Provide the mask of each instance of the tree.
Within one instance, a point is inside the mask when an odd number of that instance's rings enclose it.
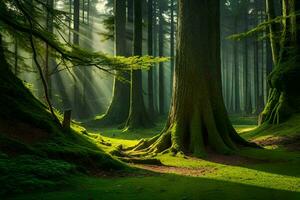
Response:
[[[62,31],[64,27],[60,20],[64,18],[66,13],[48,7],[42,2],[38,0],[31,1],[17,0],[15,1],[5,0],[0,2],[0,17],[1,35],[4,31],[6,36],[17,36],[20,44],[25,47],[24,50],[33,55],[34,64],[37,69],[39,77],[40,77],[46,102],[54,120],[59,124],[60,123],[54,111],[51,100],[49,96],[46,80],[44,76],[43,69],[38,58],[44,52],[42,48],[38,48],[38,44],[48,44],[52,51],[56,59],[62,61],[61,70],[67,70],[71,67],[86,66],[93,67],[107,73],[112,74],[113,71],[126,71],[149,67],[149,65],[163,61],[159,59],[146,58],[115,58],[99,52],[93,52],[83,49],[78,46],[67,43],[65,38],[61,39],[61,38],[50,32],[40,24],[41,19],[46,20],[44,10],[40,8],[46,7],[48,11],[55,15],[53,22],[56,29]],[[75,38],[78,32],[74,32],[74,37],[75,43],[79,42],[79,38]],[[9,53],[8,45],[3,45],[4,51]],[[12,54],[6,54],[7,60],[12,60]],[[75,9],[77,13],[74,13],[76,19],[78,19],[78,9]],[[75,6],[78,8],[78,1]]]
[[[152,124],[151,120],[149,118],[145,107],[143,95],[142,80],[142,74],[141,70],[131,70],[131,77],[130,100],[130,104],[129,115],[126,122],[125,129],[133,129],[141,127],[147,127]],[[133,51],[135,56],[142,56],[142,0],[133,0],[134,9],[134,28]]]
[[[172,92],[173,80],[174,69],[175,61],[175,29],[174,15],[175,9],[174,0],[171,0],[170,9],[170,27],[170,48],[171,70],[171,77],[170,86]]]
[[[53,96],[52,91],[51,70],[54,70],[50,68],[52,68],[55,62],[51,57],[51,49],[50,49],[48,44],[46,44],[46,48],[45,63],[45,76],[48,87],[48,89],[49,97],[52,98]],[[53,24],[53,15],[51,12],[47,12],[46,20],[46,24],[47,30],[51,33],[53,33],[54,29]],[[47,0],[47,4],[48,8],[53,9],[54,5],[54,1],[52,0]]]
[[[114,79],[113,94],[111,103],[108,109],[105,114],[101,119],[101,123],[106,125],[119,124],[124,123],[128,116],[129,111],[130,93],[130,89],[129,84],[123,81],[119,80],[121,76],[128,80],[130,80],[129,74],[122,72],[118,72],[117,76]],[[114,37],[115,55],[120,56],[127,56],[126,39],[126,0],[114,0],[114,14],[115,12],[114,21],[115,19]]]
[[[82,77],[81,70],[78,68],[74,69],[73,70],[73,71],[75,75],[74,81],[73,96],[73,106],[72,104],[73,110],[73,115],[80,119],[81,116],[81,111],[83,110],[82,103],[82,94],[80,88],[80,81],[82,81]],[[80,0],[74,0],[73,3],[73,26],[74,30],[73,35],[73,44],[79,46],[80,44],[79,45],[80,39],[79,41],[80,22]]]
[[[141,141],[134,149],[149,153],[157,153],[169,151],[174,153],[183,152],[187,152],[200,156],[206,154],[206,148],[210,148],[219,153],[228,154],[238,149],[238,146],[243,145],[247,146],[251,144],[242,139],[235,131],[230,122],[223,101],[221,86],[220,51],[220,33],[219,4],[219,0],[179,0],[179,21],[178,26],[177,51],[172,102],[171,109],[167,122],[163,131],[158,135],[148,140]]]
[[[248,38],[245,38],[244,41],[244,55],[243,59],[244,63],[244,84],[244,110],[246,115],[252,114],[252,109],[251,92],[251,88],[249,70],[249,65],[248,61],[249,53],[248,49],[249,47],[249,42]],[[247,31],[249,27],[249,25],[248,4],[245,8],[244,15],[245,31]]]
[[[162,115],[166,114],[165,113],[165,77],[164,63],[160,63],[159,66],[159,113]],[[164,11],[165,1],[160,0],[159,2],[158,0],[159,10],[158,16],[159,20],[159,56],[162,57],[164,56],[164,28],[165,20],[163,15]]]
[[[153,48],[153,28],[154,24],[153,21],[154,16],[153,13],[153,9],[154,5],[153,4],[153,0],[148,0],[148,5],[147,3],[148,9],[148,55],[153,56],[154,53]],[[148,109],[149,115],[153,117],[154,116],[156,115],[156,112],[154,108],[154,92],[153,75],[154,71],[152,67],[149,69],[148,76]]]
[[[300,39],[299,26],[300,26],[299,15],[295,15],[300,9],[299,1],[289,0],[282,0],[282,26],[281,33],[279,42],[274,35],[279,32],[275,32],[276,28],[271,24],[269,27],[269,34],[275,68],[268,77],[268,81],[270,88],[270,93],[267,104],[264,110],[260,115],[259,123],[279,124],[287,120],[292,115],[300,112],[300,96],[298,87],[300,83],[300,64],[300,45],[299,47]],[[269,20],[273,18],[273,2],[267,1],[268,9],[267,8]]]

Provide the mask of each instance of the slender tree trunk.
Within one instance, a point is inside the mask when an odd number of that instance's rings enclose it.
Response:
[[[91,0],[88,0],[87,11],[87,23],[90,24],[90,18],[91,4]]]
[[[46,44],[45,64],[45,78],[47,83],[48,89],[49,98],[52,99],[53,96],[52,91],[51,70],[50,67],[51,69],[53,62],[54,61],[50,58],[51,54],[50,52],[51,50],[48,44]],[[53,16],[51,12],[47,11],[46,25],[47,29],[48,32],[53,33],[54,29],[53,28]],[[54,0],[47,0],[47,6],[51,9],[55,8],[54,7]]]
[[[19,72],[19,66],[18,68],[19,62],[18,63],[19,59],[19,50],[18,39],[16,35],[15,37],[14,52],[15,53],[14,66],[15,76],[18,76]]]
[[[127,0],[127,21],[131,23],[132,23],[134,19],[134,15],[133,6],[134,0]]]
[[[141,142],[136,146],[135,150],[141,150],[148,154],[163,152],[171,152],[175,154],[179,152],[190,153],[194,155],[201,156],[205,155],[208,148],[213,150],[219,153],[226,154],[233,152],[238,149],[237,145],[250,145],[235,132],[230,122],[223,101],[221,85],[220,41],[219,4],[219,0],[179,0],[179,29],[177,47],[175,74],[172,103],[171,110],[165,127],[161,134],[151,139]]]
[[[75,33],[74,31],[73,38],[73,44],[78,45],[79,45],[79,36],[78,32],[79,33],[80,11],[80,0],[74,0],[73,5],[74,3],[73,7],[74,5],[73,12],[73,18],[74,16],[73,23],[74,23],[73,25],[74,27],[73,26]]]
[[[81,104],[81,95],[80,88],[79,84],[81,80],[80,75],[80,71],[78,68],[73,70],[76,77],[74,81],[73,96],[74,94],[73,101],[73,115],[77,117],[78,118],[80,118]],[[73,36],[73,44],[79,46],[79,35],[80,17],[80,0],[74,0],[73,3],[73,27],[74,31]]]
[[[152,66],[149,70],[148,75],[148,112],[150,117],[154,117],[156,115],[154,107],[154,92],[153,75],[154,71]],[[153,0],[148,0],[148,41],[148,54],[151,56],[153,56]]]
[[[231,112],[235,112],[236,111],[235,108],[236,108],[235,103],[236,105],[235,99],[236,101],[235,97],[236,93],[235,95],[236,89],[235,91],[236,79],[235,66],[235,62],[234,45],[235,45],[233,41],[233,44],[231,46],[231,54],[232,52],[231,56],[232,60],[231,67],[231,81],[232,79],[230,87],[231,93],[230,105],[229,109]]]
[[[82,0],[82,20],[84,24],[85,22],[85,0]]]
[[[171,0],[170,10],[171,14],[170,19],[171,19],[170,30],[170,53],[171,61],[170,59],[171,69],[171,75],[170,86],[170,90],[172,93],[173,81],[174,70],[175,60],[175,42],[174,37],[175,33],[174,10],[174,0]]]
[[[166,94],[165,87],[165,77],[164,63],[162,62],[160,63],[159,64],[159,113],[162,115],[166,114],[165,113],[165,92]],[[162,1],[159,1],[159,57],[163,57],[164,55],[164,25],[163,10]]]
[[[236,113],[240,113],[240,86],[239,88],[240,82],[239,64],[238,53],[238,45],[239,45],[237,41],[234,41],[234,61],[234,79],[235,81],[234,86],[235,94],[234,96],[235,100],[234,109]],[[237,29],[238,27],[238,19],[236,16],[234,19],[234,29],[235,35],[238,31]]]
[[[244,79],[245,91],[244,89],[245,106],[244,110],[246,115],[252,114],[251,95],[251,88],[249,74],[249,67],[248,60],[249,52],[248,50],[249,46],[248,42],[249,42],[247,38],[245,38],[244,41]],[[244,21],[245,25],[245,31],[247,31],[249,27],[249,21],[247,9],[245,13],[245,17]]]
[[[100,123],[105,125],[109,125],[120,124],[125,122],[128,116],[129,111],[130,93],[130,85],[119,80],[116,76],[114,79],[113,94],[111,103],[105,115],[100,119]],[[114,0],[115,25],[115,39],[114,43],[115,49],[115,56],[127,56],[126,37],[126,1],[122,0]],[[130,80],[129,75],[124,73],[119,72],[117,76],[122,76],[128,80]]]
[[[129,115],[125,127],[127,129],[134,129],[142,127],[147,127],[152,124],[147,114],[145,106],[143,97],[142,78],[142,74],[141,70],[135,70],[131,72],[131,83],[130,104]],[[133,50],[135,56],[141,56],[142,54],[142,0],[134,0],[134,31]]]
[[[154,56],[158,56],[158,31],[157,18],[158,0],[153,0],[153,52]],[[154,91],[153,89],[154,97],[154,105],[155,113],[159,114],[159,106],[158,102],[159,98],[159,92],[158,75],[157,75],[159,70],[158,69],[158,64],[156,64],[154,69],[153,70],[154,74],[153,78],[154,82]]]
[[[71,32],[72,26],[71,28],[72,14],[72,0],[69,0],[69,14],[68,27],[69,31],[68,29],[68,42],[71,43]]]
[[[260,41],[258,44],[258,53],[260,49],[260,56],[258,56],[260,62],[258,62],[258,68],[257,70],[258,74],[257,81],[258,79],[258,84],[257,99],[256,114],[257,114],[261,113],[264,107],[264,70],[265,66],[264,61],[264,41]],[[263,13],[262,13],[264,9],[263,9],[261,4],[258,4],[258,7],[262,8],[258,14],[258,24],[262,23],[264,21],[263,17]],[[263,32],[259,35],[262,37],[264,37],[264,32]]]

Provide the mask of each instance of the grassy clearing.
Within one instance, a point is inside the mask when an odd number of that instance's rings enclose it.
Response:
[[[107,199],[111,200],[116,199],[152,199],[170,199],[187,200],[200,199],[211,200],[215,199],[234,200],[246,199],[267,200],[271,199],[279,200],[283,199],[296,200],[300,199],[300,152],[290,152],[278,146],[276,149],[245,149],[239,152],[239,154],[232,157],[215,155],[211,156],[206,159],[200,159],[167,155],[161,155],[157,156],[164,165],[165,172],[158,168],[155,173],[133,177],[117,177],[100,178],[81,176],[76,176],[67,180],[72,184],[67,188],[62,188],[55,192],[29,194],[20,196],[12,199],[42,199],[46,200],[55,199],[73,200],[92,199]],[[158,125],[154,130],[142,130],[132,133],[114,129],[93,130],[90,134],[90,142],[105,150],[104,151],[109,152],[121,145],[129,146],[134,144],[141,138],[150,137],[158,133],[162,125]],[[251,135],[252,131],[241,134],[249,139],[260,137],[269,133],[256,132],[256,134]],[[256,128],[253,124],[247,125],[242,123],[237,126],[236,121],[235,126],[238,130],[246,130]],[[133,165],[136,167],[149,169],[149,167],[142,165]],[[139,174],[137,170],[132,172]]]

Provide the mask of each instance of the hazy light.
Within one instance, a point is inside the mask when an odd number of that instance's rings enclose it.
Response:
[[[64,5],[63,0],[58,0],[56,3],[56,8],[59,9],[59,10],[64,8]]]
[[[98,3],[96,5],[96,10],[100,13],[105,13],[106,7],[105,8],[106,0],[98,0]]]

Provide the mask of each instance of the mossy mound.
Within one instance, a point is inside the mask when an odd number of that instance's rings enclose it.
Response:
[[[24,85],[22,81],[15,77],[4,58],[0,55],[0,158],[0,183],[2,186],[0,190],[0,195],[7,195],[35,189],[49,189],[55,187],[59,187],[59,185],[65,183],[66,178],[76,173],[93,173],[93,171],[107,170],[107,171],[124,169],[125,165],[121,162],[116,160],[106,153],[96,144],[85,133],[83,128],[73,124],[70,131],[64,131],[55,121],[45,105],[38,101]]]

